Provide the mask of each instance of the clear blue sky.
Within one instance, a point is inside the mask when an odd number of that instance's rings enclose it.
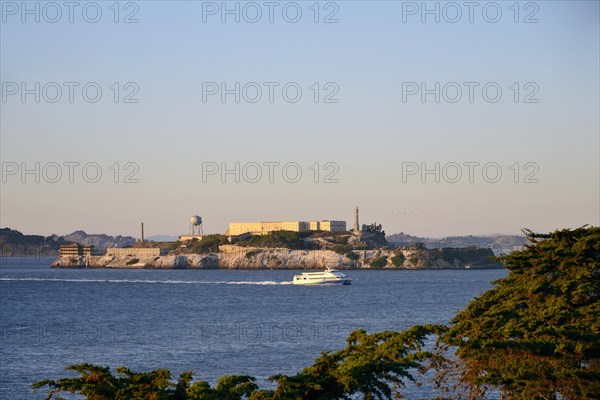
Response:
[[[402,232],[432,237],[466,234],[517,233],[524,227],[540,231],[600,223],[599,128],[599,1],[559,1],[478,3],[469,22],[469,9],[459,1],[461,19],[447,2],[427,2],[428,9],[440,8],[439,22],[421,9],[422,2],[381,1],[319,2],[319,23],[315,23],[314,2],[277,2],[271,24],[265,3],[227,2],[229,8],[240,7],[240,23],[231,14],[221,15],[222,2],[178,1],[121,2],[116,24],[113,2],[98,2],[103,13],[96,24],[85,21],[81,5],[73,10],[73,23],[65,6],[60,19],[46,2],[39,3],[40,23],[21,9],[21,2],[2,2],[1,45],[1,155],[3,170],[0,224],[28,233],[65,234],[79,228],[91,233],[137,235],[140,220],[145,222],[147,235],[186,233],[190,214],[202,215],[208,232],[223,232],[231,221],[337,219],[351,222],[354,206],[360,206],[362,222],[382,222],[387,233]],[[203,97],[206,82],[225,83],[230,88],[256,81],[262,88],[262,98],[255,103],[228,94],[223,104],[219,94]],[[252,179],[254,162],[262,166],[263,177],[256,183],[229,175],[202,176],[203,162],[234,167],[237,161]],[[440,82],[440,100],[407,94],[407,81],[433,89]],[[96,184],[84,181],[80,167],[93,161],[102,168],[102,177]],[[293,184],[282,177],[281,166],[293,161],[302,168],[302,178]],[[291,81],[302,89],[302,97],[296,104],[284,100],[281,88]],[[82,86],[95,81],[103,91],[98,103],[83,100]],[[409,164],[433,169],[440,164],[440,182],[433,175],[407,175]],[[138,183],[123,183],[127,162],[136,163]],[[481,87],[490,82],[489,99],[500,86],[503,96],[495,103],[484,100]],[[33,90],[40,81],[40,103],[30,94],[21,102],[21,83]],[[33,169],[40,162],[40,183],[33,174],[20,177],[22,166]],[[482,176],[484,164],[502,168],[502,177],[494,184],[495,169]],[[72,183],[68,181],[66,162],[79,162]],[[280,162],[270,183],[264,162]],[[55,172],[52,162],[62,166],[62,178],[51,184]],[[76,82],[72,104],[64,82]],[[468,178],[468,162],[477,162],[472,184]],[[49,81],[62,86],[62,97],[54,104],[55,88]],[[273,103],[263,82],[275,82]],[[469,102],[467,82],[475,82],[473,102]],[[122,102],[137,87],[136,103]],[[462,167],[462,178],[452,184],[457,164]],[[249,22],[254,16],[258,3],[263,16],[255,23]],[[113,98],[115,81],[121,85],[117,104]],[[119,184],[114,182],[114,162],[119,162]],[[319,183],[314,183],[314,163],[319,162]],[[464,90],[455,104],[455,86],[454,81]],[[298,9],[303,13],[297,23],[288,22]],[[314,81],[319,83],[319,102],[314,102]],[[339,182],[322,182],[330,171]],[[95,19],[95,9],[89,6],[85,18]],[[245,97],[253,99],[255,87],[249,85]],[[335,91],[336,104],[322,101]],[[122,23],[131,12],[138,23]],[[337,23],[322,23],[330,13]],[[502,14],[494,24],[498,7]]]

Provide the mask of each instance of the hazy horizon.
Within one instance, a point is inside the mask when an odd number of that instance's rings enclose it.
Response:
[[[52,235],[63,236],[69,235],[78,231],[82,231],[89,235],[104,234],[110,236],[130,236],[139,239],[140,235],[140,227],[137,232],[129,234],[114,232],[94,232],[82,228],[67,232],[53,232],[49,233],[31,232],[26,232],[14,227],[2,226],[0,229],[5,229],[7,228],[16,230],[25,235],[42,235],[47,237]],[[403,234],[431,239],[441,239],[456,236],[473,236],[482,237],[505,236],[524,236],[522,231],[515,233],[503,233],[499,232],[491,233],[478,233],[452,234],[441,236],[423,235],[405,231],[391,232],[386,231],[386,236],[398,234]],[[189,234],[189,231],[184,231],[177,233],[148,233],[146,226],[144,227],[145,232],[144,237],[149,240],[155,240],[152,238],[161,236],[170,237],[177,237],[181,235]],[[223,234],[225,230],[221,231],[205,231],[204,234]],[[572,228],[573,229],[578,227],[564,227],[556,229]],[[537,233],[548,233],[540,231]],[[525,227],[522,229],[530,229]]]

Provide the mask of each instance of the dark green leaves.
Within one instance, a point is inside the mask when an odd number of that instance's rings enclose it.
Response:
[[[463,369],[462,382],[480,389],[488,385],[496,386],[513,399],[556,399],[559,394],[565,399],[591,399],[600,397],[600,309],[598,301],[600,290],[600,229],[583,227],[575,230],[563,230],[544,235],[528,233],[531,244],[522,250],[503,257],[506,266],[511,272],[509,276],[496,282],[496,286],[469,304],[467,308],[456,316],[446,338],[449,343],[457,346]]]
[[[135,400],[140,399],[167,400],[230,400],[249,399],[256,400],[311,399],[320,400],[347,399],[356,394],[363,394],[366,399],[390,399],[399,397],[398,389],[402,388],[407,380],[415,380],[412,374],[417,369],[423,368],[423,362],[433,355],[420,349],[428,334],[441,332],[444,328],[440,326],[429,325],[413,327],[403,332],[383,332],[370,335],[361,330],[352,332],[347,339],[347,348],[331,353],[322,353],[311,366],[294,376],[278,375],[269,378],[279,386],[273,391],[259,391],[251,376],[225,376],[220,378],[214,388],[204,381],[192,382],[192,372],[183,372],[176,383],[172,383],[170,371],[164,369],[143,373],[135,373],[124,367],[117,368],[117,375],[113,376],[109,368],[86,364],[74,365],[66,368],[79,372],[80,377],[41,381],[34,384],[33,388],[51,387],[47,399],[60,392],[79,393],[91,400]]]

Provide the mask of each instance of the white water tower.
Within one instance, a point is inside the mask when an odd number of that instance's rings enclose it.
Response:
[[[199,216],[195,215],[190,218],[190,234],[193,235],[202,235],[203,233],[202,218]]]

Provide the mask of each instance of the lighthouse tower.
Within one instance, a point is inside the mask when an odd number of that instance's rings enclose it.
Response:
[[[360,230],[359,223],[359,212],[358,207],[355,207],[354,214],[354,228],[353,230],[355,234],[358,234]]]

